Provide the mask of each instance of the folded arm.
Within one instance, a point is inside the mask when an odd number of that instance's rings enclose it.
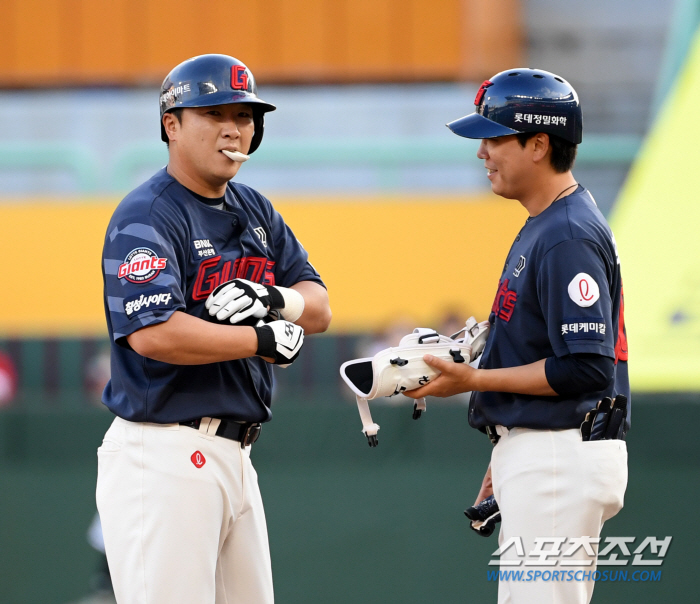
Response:
[[[208,322],[180,311],[176,311],[164,322],[143,328],[125,337],[134,351],[143,356],[167,363],[179,365],[198,365],[238,359],[254,356],[258,346],[258,340],[254,327],[224,325]]]

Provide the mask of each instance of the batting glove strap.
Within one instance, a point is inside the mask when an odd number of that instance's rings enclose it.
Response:
[[[256,351],[256,355],[274,359],[276,355],[276,345],[274,333],[270,327],[266,325],[258,327],[254,327],[258,338],[258,347]]]
[[[269,302],[270,310],[277,310],[284,309],[286,305],[286,299],[283,294],[282,289],[275,286],[266,286],[269,293]]]
[[[254,326],[258,339],[258,346],[256,355],[273,359],[274,363],[284,367],[289,366],[298,356],[304,340],[304,332],[303,328],[290,322],[282,320],[277,320],[264,325]]]

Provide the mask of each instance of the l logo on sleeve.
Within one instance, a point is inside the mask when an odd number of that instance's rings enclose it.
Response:
[[[600,292],[598,284],[591,276],[586,273],[578,273],[568,285],[568,292],[570,297],[578,306],[586,308],[592,306],[600,297]]]

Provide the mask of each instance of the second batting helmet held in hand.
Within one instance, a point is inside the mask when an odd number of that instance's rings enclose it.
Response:
[[[253,75],[246,65],[231,56],[216,54],[208,54],[194,57],[176,66],[168,75],[161,86],[160,99],[161,138],[165,142],[169,141],[162,122],[163,114],[179,108],[206,107],[225,104],[244,103],[251,105],[253,109],[255,130],[248,153],[252,153],[259,147],[264,131],[264,113],[276,110],[275,106],[260,99],[257,95],[257,87]]]
[[[552,73],[538,69],[518,68],[498,73],[481,85],[475,99],[476,112],[446,124],[454,133],[467,138],[483,139],[528,132],[541,132],[557,136],[577,145],[582,141],[582,113],[577,93],[567,81]]]

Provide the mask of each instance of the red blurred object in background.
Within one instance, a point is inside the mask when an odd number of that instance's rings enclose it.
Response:
[[[17,394],[18,380],[17,372],[14,364],[12,360],[7,354],[0,352],[0,407],[5,407],[9,406]]]

